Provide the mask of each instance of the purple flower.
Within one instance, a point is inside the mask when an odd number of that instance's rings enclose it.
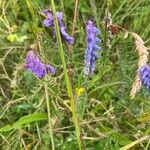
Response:
[[[140,79],[142,83],[146,88],[150,90],[150,66],[148,65],[144,65],[137,71],[139,71]]]
[[[53,26],[54,25],[53,16],[51,10],[47,9],[48,10],[44,10],[43,13],[45,16],[46,14],[46,20],[45,18],[43,22],[46,27]]]
[[[47,74],[45,73],[50,73],[55,74],[55,68],[51,66],[48,64],[46,64],[42,63],[42,62],[39,57],[35,54],[33,50],[30,50],[27,54],[25,61],[26,63],[26,68],[31,71],[38,77],[40,78],[45,76]]]
[[[65,26],[62,26],[60,29],[60,31],[62,35],[62,36],[70,46],[72,44],[74,43],[74,38],[70,36],[67,34]]]
[[[60,21],[61,23],[63,16],[62,12],[56,12],[56,14],[58,21]]]
[[[69,44],[73,44],[74,42],[74,38],[67,34],[69,33],[66,32],[66,28],[62,20],[63,16],[62,12],[56,12],[56,14],[58,21],[59,28],[62,36],[65,41]],[[52,26],[53,32],[53,37],[55,37],[56,31],[55,33],[54,24],[54,20],[53,15],[51,10],[44,10],[43,12],[46,16],[47,17],[43,22],[43,24],[47,27]]]
[[[89,20],[86,27],[87,41],[87,46],[85,54],[85,63],[84,72],[87,76],[90,72],[92,74],[95,69],[95,67],[96,59],[99,57],[98,50],[102,49],[96,44],[98,44],[102,41],[97,37],[97,34],[100,34],[100,30],[97,28],[95,26],[93,22]]]
[[[56,69],[52,66],[48,64],[46,64],[46,68],[47,72],[49,72],[53,74],[57,73],[56,72]]]

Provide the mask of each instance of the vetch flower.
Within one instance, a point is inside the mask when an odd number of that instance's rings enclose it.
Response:
[[[57,20],[58,18],[58,23],[60,30],[61,34],[65,41],[69,44],[73,44],[74,42],[74,38],[67,34],[69,33],[66,32],[66,28],[62,20],[62,15],[63,17],[62,12],[56,12]]]
[[[46,17],[46,19],[44,19],[43,24],[47,27],[55,25],[54,24],[53,16],[51,10],[47,9],[42,11],[44,12],[43,13]]]
[[[40,78],[45,76],[47,74],[45,73],[50,73],[55,74],[55,68],[52,66],[51,65],[42,63],[42,62],[39,57],[35,54],[33,50],[31,49],[27,54],[25,61],[26,63],[26,68],[31,71],[38,77]]]
[[[85,54],[85,63],[84,72],[87,76],[90,72],[92,74],[95,69],[95,66],[96,60],[99,56],[98,52],[101,48],[101,47],[97,45],[102,41],[96,36],[99,34],[100,34],[100,30],[97,28],[95,26],[93,22],[89,20],[86,27],[87,41],[87,46]]]
[[[74,38],[70,36],[67,34],[65,26],[61,26],[63,27],[60,27],[60,31],[62,35],[62,36],[69,45],[70,45],[74,43]]]
[[[140,77],[140,79],[143,85],[149,90],[150,90],[150,66],[148,65],[144,65],[138,70]]]
[[[56,69],[52,66],[48,64],[45,65],[47,72],[54,74],[56,73]]]
[[[74,38],[67,34],[69,33],[66,32],[66,28],[62,20],[63,16],[62,12],[56,12],[56,16],[58,20],[58,24],[59,26],[60,32],[63,38],[67,43],[71,45],[72,44],[74,43]],[[48,10],[44,10],[43,12],[46,16],[46,19],[44,19],[43,24],[47,27],[52,27],[53,33],[53,37],[55,37],[56,31],[55,33],[54,24],[54,20],[53,15],[51,10],[47,9]]]
[[[62,12],[56,12],[56,15],[59,22],[62,22],[63,15]]]

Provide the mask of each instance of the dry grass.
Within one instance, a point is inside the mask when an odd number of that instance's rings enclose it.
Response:
[[[134,38],[137,52],[138,52],[139,57],[138,64],[138,69],[144,65],[147,64],[148,60],[148,54],[149,54],[147,50],[147,47],[145,47],[144,42],[141,37],[137,34],[133,32],[131,32],[131,36]],[[131,98],[134,98],[136,94],[140,89],[142,84],[141,83],[140,76],[139,78],[139,73],[137,73],[135,80],[132,86],[132,88],[130,94]]]

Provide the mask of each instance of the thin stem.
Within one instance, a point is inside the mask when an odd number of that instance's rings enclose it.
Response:
[[[76,133],[78,144],[78,146],[80,150],[82,149],[80,137],[80,129],[77,116],[76,111],[75,103],[73,94],[72,89],[71,83],[69,79],[68,72],[67,74],[67,69],[65,59],[64,53],[62,45],[60,33],[58,23],[56,16],[56,12],[55,7],[54,0],[51,0],[52,8],[54,15],[54,19],[55,17],[54,22],[56,31],[56,35],[58,44],[58,47],[62,63],[65,75],[66,86],[67,88],[68,95],[70,98],[70,104],[72,112],[72,116],[73,122],[75,126]]]
[[[52,146],[52,150],[55,150],[54,140],[53,136],[52,125],[51,118],[50,105],[49,101],[48,88],[47,82],[45,83],[44,84],[45,90],[46,102],[47,106],[48,120],[49,124],[49,128],[50,132],[49,130],[50,134],[51,142]]]
[[[61,7],[63,11],[64,15],[63,14],[64,17],[65,25],[67,28],[67,21],[66,23],[67,18],[66,20],[66,15],[64,7],[64,3],[63,0],[60,0],[61,4]]]
[[[106,42],[107,38],[107,22],[108,14],[108,10],[106,13],[105,25],[104,32],[104,48],[106,51],[107,47],[107,40]]]
[[[75,6],[74,11],[74,15],[72,27],[72,37],[73,37],[76,24],[77,14],[78,4],[78,0],[75,0]],[[73,58],[71,54],[73,47],[72,45],[69,45],[68,54],[71,61],[72,59]],[[71,66],[69,63],[68,68],[69,77],[71,80]]]
[[[72,36],[73,36],[76,24],[77,12],[78,4],[78,0],[76,0],[75,3],[74,16],[72,30]]]

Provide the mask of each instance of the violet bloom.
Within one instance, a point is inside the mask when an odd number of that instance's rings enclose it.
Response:
[[[86,27],[87,41],[87,46],[85,54],[85,63],[84,72],[87,76],[90,72],[92,74],[95,69],[95,66],[96,60],[99,56],[98,52],[101,48],[97,45],[102,41],[96,36],[99,34],[100,34],[100,30],[97,28],[95,26],[93,22],[89,20]]]
[[[150,90],[150,66],[148,65],[143,65],[139,70],[140,79],[142,83],[146,88]]]
[[[54,22],[53,17],[51,10],[47,9],[48,10],[44,10],[43,13],[45,16],[46,14],[46,19],[44,19],[43,23],[46,27],[53,26],[54,26]]]
[[[45,73],[50,73],[55,74],[55,68],[52,66],[51,65],[42,63],[42,62],[39,57],[35,54],[33,50],[30,50],[27,54],[25,61],[26,63],[26,68],[31,71],[38,77],[40,78],[45,76],[47,74]]]
[[[62,12],[56,12],[57,20],[58,18],[58,23],[61,34],[63,38],[67,43],[71,45],[72,44],[74,43],[74,38],[67,34],[69,33],[66,32],[66,28],[62,20],[63,16]],[[43,22],[43,24],[47,27],[52,27],[53,31],[53,37],[55,37],[54,21],[53,15],[51,10],[44,10],[43,12],[46,16],[47,17]]]
[[[62,20],[62,12],[56,12],[57,20],[58,18],[58,23],[60,30],[62,36],[69,45],[70,43],[70,45],[74,43],[74,38],[68,35],[67,31],[66,33],[66,28]]]

